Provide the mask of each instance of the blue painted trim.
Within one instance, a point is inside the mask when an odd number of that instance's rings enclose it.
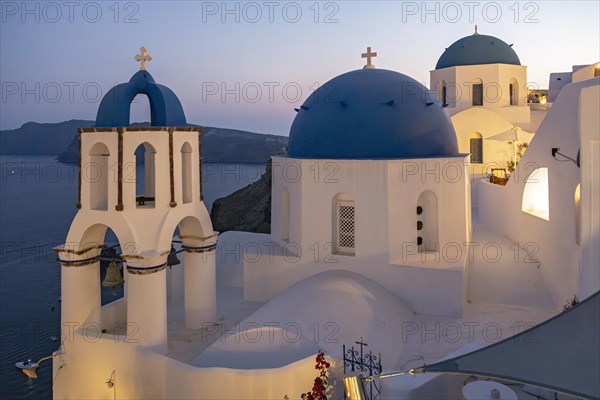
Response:
[[[185,250],[189,249],[190,250],[200,250],[216,248],[217,244],[217,242],[214,242],[216,243],[207,246],[203,246],[199,247],[188,246],[182,245],[182,249]]]
[[[162,264],[157,266],[151,267],[146,267],[148,268],[142,267],[133,267],[128,265],[127,268],[128,270],[141,271],[146,271],[160,269],[164,267],[168,264],[164,263]]]
[[[96,260],[101,261],[99,260],[100,256],[97,256],[95,257],[85,259],[77,260],[63,260],[59,258],[58,257],[58,261],[61,263],[68,264],[75,264],[89,261]]]

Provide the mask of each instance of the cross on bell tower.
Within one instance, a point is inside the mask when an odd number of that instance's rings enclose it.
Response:
[[[148,54],[146,49],[143,45],[140,49],[140,54],[135,55],[135,60],[140,63],[140,70],[147,70],[146,66],[146,62],[152,61],[152,55]]]
[[[362,68],[365,69],[372,69],[376,68],[374,64],[372,64],[372,58],[377,57],[377,52],[372,52],[371,47],[368,47],[366,53],[362,53],[360,57],[368,59],[367,60],[367,64]]]

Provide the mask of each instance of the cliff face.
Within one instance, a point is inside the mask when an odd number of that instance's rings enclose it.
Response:
[[[218,199],[213,203],[211,214],[211,218],[214,230],[219,232],[232,231],[242,231],[260,233],[270,233],[271,223],[271,162],[269,162],[265,172],[259,180],[250,185],[237,191],[226,197]]]

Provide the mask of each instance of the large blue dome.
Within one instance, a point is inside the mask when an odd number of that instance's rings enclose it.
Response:
[[[334,78],[311,94],[299,110],[290,130],[288,156],[298,158],[335,159],[387,159],[449,156],[458,154],[457,140],[451,121],[432,93],[423,85],[410,77],[393,71],[378,69],[363,69],[346,73]]]
[[[187,126],[185,115],[181,103],[173,91],[167,87],[156,83],[154,79],[148,71],[142,69],[132,76],[129,82],[117,85],[108,91],[101,101],[98,111],[95,126],[104,128],[109,127],[114,127],[129,126],[130,122],[130,107],[133,100],[138,94],[144,94],[148,96],[151,110],[151,126]]]
[[[475,34],[460,39],[447,48],[437,62],[436,69],[448,68],[449,67],[470,65],[493,64],[499,63],[504,64],[521,65],[519,58],[515,51],[505,42],[493,36]]]

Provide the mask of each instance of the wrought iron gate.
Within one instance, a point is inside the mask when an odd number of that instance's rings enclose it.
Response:
[[[382,373],[381,358],[381,354],[374,355],[371,350],[367,353],[364,352],[364,347],[368,346],[368,344],[363,342],[362,337],[356,344],[360,346],[360,350],[355,349],[354,345],[348,349],[345,344],[343,347],[344,374],[348,372],[359,372],[367,374],[371,377],[378,376]],[[370,400],[375,400],[379,398],[381,391],[375,379],[366,380],[365,393],[368,396]]]

